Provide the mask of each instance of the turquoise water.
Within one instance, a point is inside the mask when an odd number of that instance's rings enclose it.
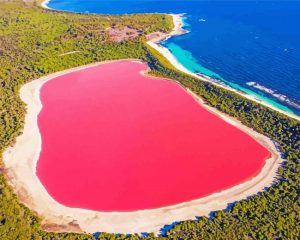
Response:
[[[200,65],[190,52],[183,49],[179,46],[176,44],[172,42],[167,43],[169,44],[162,44],[169,49],[176,58],[185,68],[194,73],[200,73],[210,77],[214,77],[216,78],[223,79],[218,74]]]
[[[284,111],[290,113],[294,113],[291,109],[269,98],[259,94],[249,89],[242,87],[237,84],[228,81],[222,78],[221,76],[214,72],[200,65],[197,61],[192,55],[191,53],[183,49],[179,46],[174,43],[170,42],[167,44],[162,44],[169,49],[179,62],[188,70],[194,73],[200,73],[206,76],[220,80],[225,83],[229,86],[233,88],[244,92],[250,95],[254,96],[258,99],[263,101]]]
[[[282,110],[300,115],[300,2],[296,1],[215,1],[189,0],[182,1],[172,0],[130,0],[74,0],[70,1],[64,0],[51,0],[48,6],[55,9],[79,12],[116,14],[129,13],[147,13],[151,12],[172,13],[184,13],[184,27],[190,32],[184,35],[173,37],[163,43],[174,55],[182,65],[192,72],[212,77],[234,88],[252,95]]]

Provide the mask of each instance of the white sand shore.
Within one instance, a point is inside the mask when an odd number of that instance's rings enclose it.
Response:
[[[171,14],[172,18],[173,16],[174,30],[169,34],[162,34],[156,38],[152,38],[148,41],[147,42],[150,46],[158,51],[167,58],[170,63],[176,68],[182,72],[183,72],[197,78],[211,83],[220,87],[231,91],[241,95],[246,98],[250,100],[254,101],[270,108],[274,110],[284,114],[290,117],[299,121],[300,121],[300,117],[296,115],[282,110],[266,102],[256,98],[256,97],[246,93],[244,93],[228,86],[212,81],[209,77],[201,76],[198,75],[192,72],[191,72],[182,65],[168,49],[159,44],[160,42],[165,40],[173,36],[179,35],[183,34],[187,32],[186,30],[182,29],[183,24],[182,19],[182,14]]]
[[[281,113],[299,121],[300,121],[300,116],[292,113],[287,112],[276,107],[262,100],[257,98],[254,96],[237,90],[227,85],[224,85],[211,80],[209,77],[204,76],[200,76],[190,71],[183,66],[167,48],[164,47],[159,43],[173,36],[181,35],[189,32],[181,27],[183,27],[183,23],[182,16],[185,14],[168,14],[172,16],[174,26],[173,31],[168,34],[161,33],[155,36],[150,36],[150,40],[146,42],[152,47],[158,51],[168,59],[168,60],[174,67],[183,72],[204,81],[207,81],[219,87],[224,88],[231,91],[241,95],[246,98],[250,100],[254,101],[270,108]],[[52,0],[46,0],[41,3],[41,7],[46,9],[50,9],[47,4]]]
[[[195,216],[201,216],[208,215],[211,211],[220,210],[226,208],[227,204],[238,201],[263,190],[266,186],[270,186],[276,177],[276,172],[281,160],[280,155],[276,150],[274,144],[266,137],[244,126],[235,119],[231,118],[204,104],[201,99],[189,91],[189,92],[199,104],[231,124],[239,128],[254,138],[270,150],[271,156],[266,162],[259,174],[251,179],[243,183],[229,189],[211,195],[203,198],[167,207],[149,210],[144,210],[132,212],[100,212],[83,209],[67,207],[55,201],[48,193],[39,180],[36,175],[36,167],[41,149],[41,137],[37,123],[38,115],[42,107],[39,96],[41,86],[53,78],[70,72],[79,70],[104,63],[98,63],[71,69],[56,73],[33,81],[23,86],[20,91],[21,98],[28,106],[23,134],[18,137],[14,146],[6,150],[4,154],[4,162],[9,180],[21,202],[37,213],[41,217],[44,229],[54,231],[86,232],[91,233],[98,232],[125,233],[158,232],[165,224],[169,224],[175,221],[179,221],[195,219]]]
[[[46,0],[41,3],[41,7],[42,7],[46,9],[52,9],[48,7],[48,2],[49,4],[50,0]]]

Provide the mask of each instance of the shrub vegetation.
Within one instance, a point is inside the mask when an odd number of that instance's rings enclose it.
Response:
[[[278,171],[278,178],[273,186],[260,193],[245,200],[234,203],[226,210],[212,213],[210,218],[200,217],[192,221],[186,221],[176,224],[166,231],[159,237],[150,234],[144,239],[298,239],[300,235],[300,202],[299,198],[300,172],[300,123],[286,116],[252,101],[246,99],[237,94],[194,78],[178,71],[161,55],[145,43],[145,34],[157,31],[169,32],[173,26],[171,17],[160,14],[143,14],[115,16],[103,15],[90,15],[59,12],[45,10],[38,7],[36,2],[25,2],[16,0],[0,3],[0,158],[5,148],[13,144],[17,136],[22,133],[26,108],[19,97],[19,89],[25,83],[50,73],[99,61],[126,58],[138,58],[147,62],[151,69],[151,74],[174,79],[200,96],[210,105],[227,114],[236,118],[246,125],[267,136],[277,143],[278,148],[285,159]],[[86,234],[45,232],[41,228],[41,221],[32,211],[19,202],[6,178],[4,165],[0,163],[0,239],[52,239],[141,239],[139,235],[127,235],[102,233],[94,236]],[[110,40],[106,30],[108,27],[123,28],[127,26],[141,31],[143,35],[134,40],[117,43]],[[74,51],[77,53],[62,56],[62,54]]]

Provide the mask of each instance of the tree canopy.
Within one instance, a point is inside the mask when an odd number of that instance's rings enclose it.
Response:
[[[1,158],[5,148],[13,144],[17,136],[22,133],[26,111],[26,107],[19,97],[19,89],[25,83],[50,73],[98,61],[127,58],[138,58],[147,62],[151,69],[151,74],[176,80],[200,96],[211,106],[239,120],[244,124],[267,136],[277,144],[285,159],[278,171],[278,178],[273,186],[258,194],[242,201],[230,204],[226,210],[213,212],[209,217],[199,217],[194,220],[172,224],[163,229],[161,236],[157,237],[152,234],[144,234],[143,239],[298,239],[300,235],[300,202],[299,198],[300,172],[300,123],[286,116],[252,101],[248,100],[237,94],[179,72],[161,55],[145,43],[145,35],[155,31],[170,32],[173,26],[171,16],[160,14],[141,14],[116,16],[76,14],[45,10],[37,6],[36,2],[17,1],[0,3],[0,154]],[[139,239],[143,236],[101,233],[95,235],[70,233],[54,233],[41,230],[41,220],[32,211],[19,202],[17,197],[8,183],[5,173],[5,166],[1,162],[0,169],[0,239],[135,239]],[[141,35],[137,39],[115,42],[110,39],[106,30],[112,27],[119,29],[127,27],[141,31]],[[64,55],[69,52],[77,53]]]

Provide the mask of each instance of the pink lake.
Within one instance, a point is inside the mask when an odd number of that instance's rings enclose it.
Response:
[[[63,205],[101,211],[130,211],[163,207],[196,199],[226,189],[243,182],[259,173],[270,154],[268,150],[242,131],[228,124],[202,107],[180,86],[173,81],[153,79],[139,74],[148,67],[143,63],[125,60],[105,64],[70,73],[56,78],[44,84],[41,90],[41,99],[43,106],[38,118],[38,123],[42,138],[42,149],[37,168],[37,175],[51,196]]]

